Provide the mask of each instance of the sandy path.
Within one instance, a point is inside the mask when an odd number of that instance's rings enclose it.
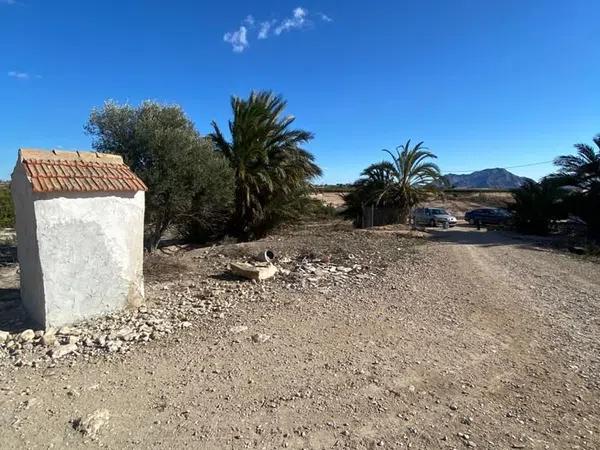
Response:
[[[526,241],[517,241],[495,233],[455,230],[440,231],[409,260],[390,256],[386,277],[357,289],[340,286],[328,291],[291,292],[282,288],[275,293],[281,297],[280,306],[247,302],[217,328],[193,328],[114,360],[95,359],[44,369],[24,368],[4,374],[0,402],[0,439],[4,448],[21,447],[38,448],[92,446],[122,447],[259,448],[460,448],[474,444],[479,448],[598,448],[600,444],[600,361],[599,266],[536,248]],[[112,416],[95,440],[84,439],[68,422],[99,408],[107,408]],[[266,343],[255,343],[248,337],[255,332],[272,336]],[[229,327],[241,324],[250,327],[246,333],[232,334]],[[382,239],[382,251],[394,243]]]

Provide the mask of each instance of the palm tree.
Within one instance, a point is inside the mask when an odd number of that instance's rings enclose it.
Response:
[[[599,151],[597,151],[589,144],[576,144],[577,154],[573,155],[564,155],[555,159],[555,164],[560,167],[558,173],[553,176],[563,185],[578,188],[570,193],[567,199],[570,204],[572,212],[582,217],[588,224],[591,233],[600,237],[600,134],[592,140]]]
[[[282,97],[267,92],[252,92],[248,100],[232,96],[231,103],[234,119],[229,121],[230,142],[226,139],[216,123],[212,122],[214,131],[210,135],[218,151],[228,159],[234,171],[236,183],[235,202],[235,213],[233,219],[233,231],[242,238],[259,237],[283,218],[289,217],[296,207],[298,198],[305,195],[309,180],[322,174],[321,169],[315,164],[313,155],[301,147],[313,138],[312,132],[290,128],[296,118],[282,115],[287,105]]]
[[[394,182],[396,170],[393,164],[387,161],[381,161],[381,162],[372,164],[361,172],[361,180],[367,183],[377,185],[386,186]]]
[[[551,221],[562,216],[563,207],[561,203],[564,193],[559,182],[554,177],[546,177],[539,182],[528,180],[519,188],[513,191],[514,203],[511,207],[515,214],[515,218],[516,226],[523,231],[536,234],[548,234]]]
[[[599,150],[597,153],[592,146],[587,144],[577,144],[574,146],[577,150],[577,155],[564,155],[555,159],[554,163],[560,168],[558,174],[566,182],[585,190],[592,188],[594,184],[600,183],[600,134],[592,140]]]
[[[409,139],[406,144],[396,147],[395,154],[386,149],[382,150],[392,157],[394,169],[392,182],[380,193],[380,198],[388,197],[399,207],[401,220],[405,221],[410,213],[411,208],[423,200],[428,193],[436,189],[436,184],[441,180],[441,173],[439,167],[430,160],[437,159],[436,155],[431,152],[420,142],[411,148]]]
[[[354,220],[356,227],[362,223],[363,206],[376,203],[380,206],[386,206],[386,198],[380,198],[380,194],[394,181],[395,167],[391,162],[385,161],[372,164],[361,172],[361,177],[355,182],[351,191],[344,195],[344,200],[347,207],[342,211],[342,215],[348,219]]]
[[[430,160],[438,158],[420,142],[412,147],[409,139],[405,144],[396,147],[395,153],[386,149],[382,150],[392,156],[392,161],[385,161],[371,165],[361,173],[361,177],[355,184],[355,189],[345,198],[348,205],[348,216],[356,217],[362,213],[362,206],[369,204],[376,206],[386,206],[398,209],[398,221],[405,222],[410,212],[411,208],[424,199],[427,194],[435,189],[441,178],[440,168]]]

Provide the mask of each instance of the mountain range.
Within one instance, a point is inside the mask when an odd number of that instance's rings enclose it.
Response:
[[[528,178],[517,176],[505,169],[499,168],[493,168],[473,172],[469,174],[448,174],[444,176],[450,186],[454,188],[473,188],[512,189],[520,187]]]

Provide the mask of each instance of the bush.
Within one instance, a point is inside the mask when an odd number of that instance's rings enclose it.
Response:
[[[147,249],[152,250],[156,248],[167,229],[176,229],[184,232],[186,236],[199,240],[218,234],[229,215],[233,197],[233,173],[225,159],[214,151],[211,141],[200,136],[193,124],[178,105],[163,105],[150,101],[146,101],[137,107],[107,101],[101,108],[93,110],[85,130],[94,137],[93,146],[97,151],[122,155],[126,163],[147,184],[145,224],[146,228],[145,239]]]
[[[291,128],[295,117],[283,115],[287,104],[282,98],[269,92],[253,92],[246,100],[234,96],[231,100],[233,118],[229,123],[229,133],[231,137],[228,141],[219,127],[213,122],[214,132],[210,135],[219,152],[227,158],[234,172],[235,180],[235,205],[230,228],[232,234],[243,239],[254,239],[262,237],[270,230],[283,223],[298,220],[307,206],[310,181],[321,174],[321,169],[315,164],[313,155],[302,147],[314,138],[312,133],[304,130]]]
[[[13,204],[8,184],[0,183],[0,228],[14,228],[15,224],[15,216]]]
[[[544,235],[549,233],[551,221],[566,217],[564,201],[565,192],[556,180],[549,178],[545,178],[539,183],[532,180],[528,180],[519,188],[514,191],[513,195],[515,202],[511,208],[515,214],[515,225],[521,231],[528,233]]]
[[[559,168],[559,172],[552,177],[560,183],[570,188],[567,200],[569,211],[586,221],[590,235],[597,240],[600,240],[600,134],[593,139],[594,146],[582,143],[574,145],[577,150],[576,154],[559,156],[554,162]]]
[[[361,177],[354,183],[353,189],[343,197],[348,207],[343,213],[345,217],[354,221],[355,226],[362,226],[363,207],[369,205],[386,210],[382,217],[384,223],[406,223],[411,209],[430,194],[439,192],[437,186],[442,180],[438,166],[431,161],[438,157],[425,148],[422,141],[411,148],[410,139],[405,144],[397,147],[395,153],[385,150],[392,158],[392,161],[384,161],[370,165],[361,173]]]

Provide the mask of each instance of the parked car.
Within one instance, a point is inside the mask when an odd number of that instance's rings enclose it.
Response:
[[[450,227],[455,226],[457,222],[457,218],[448,213],[445,209],[439,208],[417,208],[412,211],[413,224],[430,226],[434,227],[438,225],[444,226],[445,223]]]
[[[481,208],[466,212],[464,218],[470,224],[493,225],[499,224],[503,225],[509,223],[512,218],[512,214],[507,210],[500,208]]]

